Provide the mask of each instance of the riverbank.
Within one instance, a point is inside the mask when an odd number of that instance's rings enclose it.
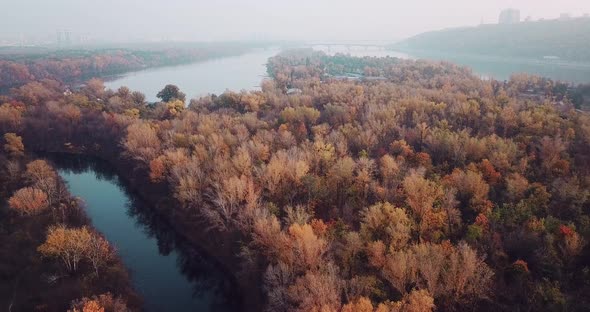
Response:
[[[31,182],[24,178],[32,173],[31,164],[36,164],[37,168],[43,168],[44,175],[53,176],[53,168],[45,166],[43,162],[32,156],[7,158],[0,154],[0,160],[7,166],[0,169],[3,176],[0,180],[0,221],[0,292],[0,307],[9,311],[64,311],[70,308],[73,301],[100,295],[125,305],[132,311],[142,311],[142,301],[131,285],[129,273],[118,256],[112,251],[101,262],[100,267],[93,266],[91,262],[81,259],[78,267],[72,270],[64,266],[61,259],[42,254],[38,248],[45,242],[52,228],[62,225],[71,230],[86,229],[93,236],[98,235],[88,218],[82,205],[68,192],[63,180],[59,178],[43,180],[42,185],[50,187],[55,191],[49,193],[50,205],[40,212],[23,214],[15,210],[18,206],[15,200],[17,191],[25,189]],[[11,198],[10,205],[5,199]],[[27,163],[27,171],[22,171]],[[55,186],[51,186],[50,181],[54,181]],[[13,169],[6,172],[6,167]]]
[[[47,154],[46,157],[56,164],[60,174],[68,183],[71,192],[86,201],[86,210],[93,223],[117,249],[126,266],[132,271],[132,280],[138,292],[144,299],[146,311],[208,311],[231,312],[238,310],[239,304],[236,282],[231,275],[223,271],[219,264],[201,250],[196,250],[185,238],[178,235],[173,227],[156,211],[137,194],[109,163],[94,157],[60,154]]]
[[[552,59],[517,57],[511,57],[492,55],[446,52],[438,50],[427,50],[396,46],[389,49],[389,51],[407,55],[412,59],[420,59],[445,61],[468,67],[472,70],[474,74],[486,79],[509,80],[512,75],[525,73],[530,75],[534,75],[551,79],[555,81],[560,81],[578,84],[586,84],[590,83],[590,63],[586,62],[574,61],[570,61],[562,59]]]
[[[125,186],[147,204],[142,207],[148,210],[143,212],[156,215],[152,217],[169,224],[169,228],[175,231],[167,235],[176,235],[193,248],[209,262],[229,276],[237,289],[236,293],[238,305],[242,307],[242,311],[261,311],[263,302],[263,298],[259,288],[251,286],[260,284],[259,277],[261,272],[241,272],[240,243],[243,239],[238,233],[224,233],[214,230],[204,221],[198,221],[202,226],[198,227],[190,226],[197,221],[180,213],[178,209],[171,209],[180,205],[175,199],[170,196],[171,191],[165,183],[156,184],[151,183],[148,172],[143,170],[134,168],[135,162],[116,156],[106,151],[91,154],[80,151],[45,149],[37,147],[35,152],[44,154],[55,153],[77,157],[97,158],[107,163],[121,179]]]
[[[46,79],[55,80],[70,86],[78,85],[91,78],[102,78],[150,68],[154,68],[187,64],[240,55],[248,52],[259,46],[255,44],[240,44],[221,43],[196,46],[169,46],[125,48],[74,48],[66,50],[46,49],[32,54],[6,53],[0,54],[0,72],[3,72],[3,79],[0,83],[0,90],[5,92],[13,88],[18,88],[30,82]]]

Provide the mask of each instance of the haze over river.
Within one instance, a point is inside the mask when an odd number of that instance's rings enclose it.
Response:
[[[115,77],[105,83],[107,88],[116,89],[124,85],[135,91],[139,91],[145,94],[148,101],[153,102],[158,101],[156,94],[167,84],[176,84],[187,96],[187,100],[211,93],[219,94],[229,89],[234,91],[259,89],[260,81],[267,76],[266,65],[267,59],[279,53],[281,49],[275,48],[255,50],[249,53],[238,56],[215,59],[203,62],[175,66],[154,68],[130,73]],[[432,53],[411,54],[387,50],[377,46],[373,47],[315,46],[313,48],[330,54],[341,53],[357,56],[394,57],[415,59],[420,58],[436,60],[444,60],[471,67],[476,75],[486,78],[492,78],[500,80],[509,79],[511,74],[522,72],[544,76],[556,80],[560,80],[578,83],[590,83],[590,64],[566,65],[550,61],[534,60],[515,60],[486,57],[479,57]]]

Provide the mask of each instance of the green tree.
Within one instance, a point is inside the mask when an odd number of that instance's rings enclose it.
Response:
[[[158,92],[157,97],[161,99],[164,102],[169,102],[175,99],[185,102],[186,98],[186,96],[184,93],[180,92],[179,88],[175,85],[170,84],[165,86],[162,90]]]

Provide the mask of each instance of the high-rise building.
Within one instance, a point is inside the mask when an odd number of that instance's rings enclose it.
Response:
[[[564,21],[569,20],[573,17],[570,16],[572,15],[568,13],[561,13],[559,19],[560,20]]]
[[[57,32],[56,30],[56,42],[58,46],[61,46],[62,44],[63,39],[62,37],[62,33],[59,29]]]
[[[64,33],[64,44],[69,46],[69,44],[70,46],[72,42],[71,39],[71,31],[69,30],[65,30],[63,31]]]
[[[520,22],[520,11],[515,9],[505,9],[500,13],[499,20],[499,24],[515,24]]]
[[[58,30],[56,34],[56,42],[59,47],[61,47],[68,46],[72,44],[72,32],[69,30]]]

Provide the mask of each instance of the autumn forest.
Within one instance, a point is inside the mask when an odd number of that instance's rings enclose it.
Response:
[[[590,115],[578,105],[586,86],[573,86],[541,77],[519,74],[506,81],[479,78],[467,68],[443,62],[323,54],[309,50],[285,51],[267,61],[268,75],[257,91],[232,91],[191,99],[174,85],[162,86],[157,103],[148,103],[143,94],[125,87],[110,91],[96,78],[70,91],[57,67],[60,61],[21,63],[17,60],[0,63],[0,71],[19,71],[18,79],[4,84],[13,88],[0,98],[0,305],[14,311],[141,311],[144,305],[116,248],[94,227],[80,199],[72,195],[47,153],[58,153],[103,159],[181,235],[212,257],[233,277],[244,311],[375,312],[404,311],[585,311],[590,310]],[[85,77],[85,62],[70,63]],[[110,54],[108,63],[116,63],[119,54]]]

